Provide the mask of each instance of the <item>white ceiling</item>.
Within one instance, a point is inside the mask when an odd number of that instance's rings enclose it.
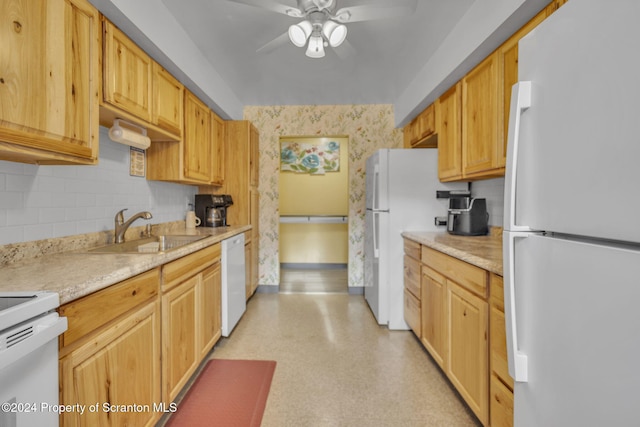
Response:
[[[347,58],[342,59],[329,47],[324,58],[312,59],[305,56],[305,49],[296,47],[289,41],[267,54],[255,51],[286,32],[289,26],[302,20],[260,8],[225,0],[162,0],[167,8],[244,105],[375,104],[379,103],[390,104],[396,100],[474,1],[470,0],[417,0],[416,12],[407,17],[348,23],[347,45],[338,47]],[[337,0],[337,8],[367,4],[373,0]],[[296,0],[277,0],[284,5],[296,6]]]

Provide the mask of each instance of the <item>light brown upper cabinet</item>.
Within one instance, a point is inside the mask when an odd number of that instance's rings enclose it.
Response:
[[[183,138],[179,141],[153,141],[147,152],[148,165],[147,170],[147,179],[166,181],[197,185],[214,185],[219,187],[224,180],[224,135],[225,123],[207,107],[204,103],[188,90],[184,88],[184,113]]]
[[[195,182],[210,183],[212,178],[211,122],[210,111],[208,107],[194,95],[190,91],[186,91],[185,98],[185,125],[183,142],[184,144],[184,177]]]
[[[184,97],[184,86],[168,72],[157,63],[112,23],[103,17],[103,89],[100,116],[100,124],[106,127],[111,127],[115,118],[119,118],[144,128],[152,141],[179,141],[182,136],[184,115],[183,111]]]
[[[472,179],[480,176],[484,177],[504,175],[504,165],[500,162],[503,157],[502,128],[501,100],[502,88],[500,84],[501,68],[501,57],[495,52],[479,64],[462,79],[462,158],[463,178]]]
[[[405,148],[435,148],[437,145],[437,140],[431,137],[435,135],[435,111],[434,104],[431,104],[424,110],[411,122],[404,128],[404,144]]]
[[[104,101],[129,113],[147,122],[151,122],[152,84],[152,59],[122,32],[105,18],[104,23],[103,47],[104,51]]]
[[[100,73],[99,69],[100,51],[100,23],[98,11],[86,0],[49,0],[45,2],[34,2],[30,0],[1,0],[0,5],[0,90],[0,159],[20,162],[42,164],[93,164],[97,162],[99,133],[98,125]]]
[[[161,66],[157,63],[153,61],[153,77],[152,84],[153,90],[152,107],[152,123],[169,132],[176,135],[181,136],[183,131],[184,111],[183,107],[184,103],[184,86]]]
[[[461,132],[462,128],[461,121],[461,84],[459,81],[436,100],[435,105],[436,126],[438,138],[438,176],[441,181],[450,181],[462,178],[462,145]]]

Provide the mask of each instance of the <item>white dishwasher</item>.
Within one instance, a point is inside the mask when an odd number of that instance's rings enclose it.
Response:
[[[222,336],[228,337],[244,313],[246,309],[245,249],[244,247],[245,241],[243,233],[237,235],[222,241],[221,267],[222,285],[221,292],[222,308],[221,312],[222,316]]]

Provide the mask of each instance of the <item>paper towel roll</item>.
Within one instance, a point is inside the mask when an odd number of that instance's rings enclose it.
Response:
[[[109,136],[112,141],[120,143],[141,149],[145,150],[149,147],[151,142],[150,138],[143,134],[138,133],[134,131],[126,129],[121,127],[119,123],[119,119],[116,119],[113,126],[109,130]]]

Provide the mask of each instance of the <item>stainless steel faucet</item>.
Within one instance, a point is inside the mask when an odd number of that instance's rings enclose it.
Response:
[[[128,209],[123,209],[116,214],[115,219],[115,243],[122,243],[125,241],[124,236],[127,230],[132,223],[137,219],[142,218],[147,220],[152,218],[152,214],[146,211],[140,212],[135,214],[125,222],[123,212]]]

